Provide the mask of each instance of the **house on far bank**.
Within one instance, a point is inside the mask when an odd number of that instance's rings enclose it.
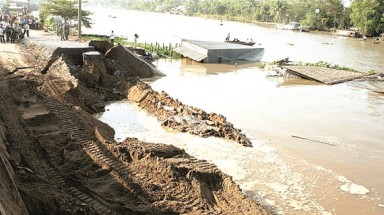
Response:
[[[176,52],[195,61],[203,63],[212,63],[231,62],[239,60],[260,61],[264,53],[264,48],[258,45],[252,46],[223,42],[204,41],[192,40],[183,39],[181,45],[173,50]]]
[[[276,29],[287,30],[300,30],[300,23],[296,22],[291,22],[287,24],[278,24],[276,25]]]

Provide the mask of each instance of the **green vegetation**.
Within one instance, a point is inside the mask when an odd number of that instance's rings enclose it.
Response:
[[[111,2],[100,0],[94,0],[92,3],[108,7],[114,7],[147,11],[166,12],[194,16],[199,16],[227,20],[251,22],[287,23],[292,21],[299,22],[302,26],[306,26],[313,30],[322,30],[327,31],[337,29],[345,29],[353,26],[359,28],[364,35],[377,36],[384,31],[384,5],[382,0],[354,0],[350,7],[345,7],[342,0],[308,0],[304,1],[296,0],[272,0],[268,1],[262,0],[165,0],[118,0]]]
[[[351,7],[355,9],[350,14],[351,20],[355,26],[360,30],[362,34],[372,36],[376,36],[380,34],[380,33],[384,31],[384,2],[381,0],[354,0]]]
[[[258,65],[258,69],[266,69],[264,68],[268,65],[265,63],[259,63]]]
[[[163,43],[162,45],[158,43],[154,44],[142,43],[136,43],[136,47],[144,49],[146,53],[156,53],[158,56],[163,57],[168,57],[176,59],[181,57],[179,54],[173,51],[173,49],[170,45],[166,47]],[[82,39],[89,40],[94,40],[109,41],[109,37],[104,35],[82,35]],[[115,43],[116,43],[129,46],[134,47],[134,42],[128,42],[126,38],[117,36],[116,38],[115,36]]]
[[[56,19],[54,17],[50,17],[50,18],[44,20],[44,27],[47,29],[45,30],[52,31],[56,31]]]
[[[330,68],[332,69],[348,71],[354,72],[358,72],[357,70],[350,68],[342,66],[336,65],[321,61],[320,61],[316,63],[301,63],[297,65],[301,65],[308,66],[321,67]]]
[[[77,20],[78,14],[78,10],[77,6],[78,2],[77,0],[42,0],[40,3],[40,18],[43,22],[44,21],[50,16],[54,16],[61,17],[64,21],[73,20]],[[81,10],[82,19],[82,23],[85,27],[90,28],[92,23],[90,18],[91,12],[83,10]]]
[[[339,70],[341,70],[353,72],[360,72],[354,69],[329,63],[327,62],[320,61],[315,63],[301,63],[303,62],[297,63],[288,63],[288,61],[287,60],[285,65],[303,66],[320,67],[329,68]],[[259,69],[263,69],[268,65],[282,65],[283,62],[281,61],[276,61],[269,64],[264,63],[260,63],[258,67]],[[375,73],[375,71],[371,69],[370,73]]]

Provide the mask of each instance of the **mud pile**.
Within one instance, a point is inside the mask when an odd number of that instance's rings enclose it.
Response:
[[[246,197],[228,175],[224,174],[215,166],[206,161],[193,158],[180,149],[170,145],[146,143],[130,137],[118,144],[113,140],[114,132],[109,126],[95,119],[91,114],[102,110],[107,101],[125,98],[128,94],[129,90],[138,81],[125,73],[118,75],[114,73],[111,65],[117,66],[118,62],[101,54],[84,50],[81,64],[75,64],[71,57],[63,53],[43,70],[30,72],[20,71],[6,75],[0,74],[0,147],[1,213],[14,214],[149,214],[269,214],[266,210],[259,204]],[[209,115],[194,108],[178,105],[187,113],[200,112],[196,117],[208,117],[212,122],[225,124],[225,118],[214,114]],[[44,48],[29,50],[35,57],[42,53],[38,50],[48,50]],[[166,104],[170,106],[178,101],[169,100]],[[28,55],[29,62],[36,62]],[[140,83],[135,86],[146,86]]]
[[[198,108],[185,105],[179,101],[172,98],[165,92],[158,93],[152,89],[149,85],[138,81],[136,85],[129,89],[128,96],[128,100],[139,103],[140,107],[155,115],[161,123],[161,125],[170,128],[183,132],[186,132],[203,137],[211,137],[209,136],[219,137],[235,141],[245,146],[249,147],[253,145],[248,138],[237,129],[229,122],[227,122],[224,116],[213,113],[208,113]]]

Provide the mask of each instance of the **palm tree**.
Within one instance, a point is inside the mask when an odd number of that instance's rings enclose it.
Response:
[[[283,21],[283,16],[284,18],[287,13],[288,9],[288,3],[284,0],[276,0],[271,2],[271,16],[272,16],[274,21],[279,22],[279,23]]]

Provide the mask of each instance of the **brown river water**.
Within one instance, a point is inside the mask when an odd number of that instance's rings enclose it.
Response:
[[[306,80],[275,78],[267,77],[267,72],[259,69],[255,63],[224,64],[200,64],[185,60],[174,60],[160,59],[154,63],[168,76],[155,80],[148,80],[155,90],[163,90],[184,103],[224,115],[237,127],[241,129],[253,142],[254,148],[244,148],[235,143],[213,138],[206,139],[164,130],[154,118],[127,101],[116,102],[107,106],[107,111],[98,117],[116,130],[116,140],[122,140],[128,136],[156,143],[160,142],[173,144],[184,149],[193,156],[213,162],[222,170],[233,177],[247,195],[261,202],[273,212],[279,214],[384,214],[384,95],[370,91],[374,86],[368,82],[352,82],[329,86]],[[288,57],[293,61],[310,62],[323,61],[348,67],[363,71],[374,70],[384,72],[384,43],[377,44],[352,38],[345,38],[323,33],[305,33],[286,31],[244,23],[226,22],[221,26],[217,20],[113,9],[103,9],[91,8],[94,12],[94,29],[85,29],[84,33],[109,34],[112,29],[119,35],[125,36],[132,41],[135,33],[139,34],[139,41],[170,43],[179,43],[181,38],[204,40],[222,41],[229,31],[233,37],[241,39],[251,38],[264,46],[265,52],[262,61],[268,62]]]

